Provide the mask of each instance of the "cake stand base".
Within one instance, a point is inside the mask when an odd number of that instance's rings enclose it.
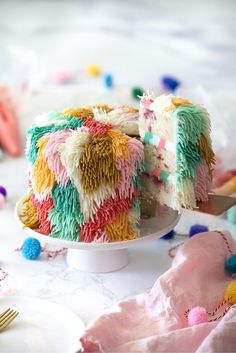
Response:
[[[67,254],[67,261],[68,265],[79,270],[86,272],[100,273],[111,272],[118,270],[124,267],[128,264],[129,260],[128,255],[128,250],[126,249],[107,250],[101,251],[102,250],[96,251],[86,250],[68,249]]]

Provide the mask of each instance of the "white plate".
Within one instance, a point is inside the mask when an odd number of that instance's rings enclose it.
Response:
[[[0,333],[0,353],[75,353],[80,347],[79,338],[84,328],[84,324],[79,317],[69,310],[57,304],[35,298],[21,297],[14,296],[0,299],[0,313],[10,307],[20,313],[17,317],[6,330]]]

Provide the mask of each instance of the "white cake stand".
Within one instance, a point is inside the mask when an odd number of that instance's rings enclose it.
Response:
[[[92,243],[78,242],[54,238],[44,235],[29,228],[25,227],[20,217],[21,202],[18,202],[15,209],[15,215],[18,223],[28,236],[36,238],[40,241],[59,246],[68,248],[67,255],[67,264],[79,270],[89,272],[111,272],[122,268],[127,265],[129,261],[128,254],[128,248],[139,246],[150,241],[161,237],[166,234],[174,228],[178,222],[181,216],[178,212],[166,207],[157,217],[154,205],[151,211],[152,215],[141,218],[140,227],[140,237],[134,240],[109,243]]]

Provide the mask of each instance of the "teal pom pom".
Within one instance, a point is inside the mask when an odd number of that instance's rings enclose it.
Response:
[[[191,237],[195,235],[200,233],[209,231],[208,227],[204,225],[196,224],[192,226],[191,227],[189,231],[189,237]]]
[[[24,242],[21,250],[24,257],[29,260],[35,260],[40,254],[42,249],[41,246],[40,242],[36,239],[31,237],[28,237]]]
[[[232,274],[236,273],[236,254],[234,255],[233,255],[227,258],[225,262],[225,270],[230,273]]]

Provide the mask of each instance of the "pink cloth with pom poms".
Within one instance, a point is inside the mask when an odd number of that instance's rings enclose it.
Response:
[[[119,303],[108,312],[91,322],[86,329],[80,339],[83,352],[146,352],[195,352],[199,353],[208,352],[236,352],[236,307],[230,309],[223,319],[215,322],[208,322],[190,327],[185,314],[187,310],[198,306],[205,307],[207,311],[213,311],[221,302],[230,279],[230,276],[224,271],[224,263],[229,254],[224,241],[217,232],[208,232],[193,236],[179,249],[170,269],[158,279],[149,293],[142,294],[134,298]],[[234,253],[236,252],[236,245],[229,233],[224,232]]]

